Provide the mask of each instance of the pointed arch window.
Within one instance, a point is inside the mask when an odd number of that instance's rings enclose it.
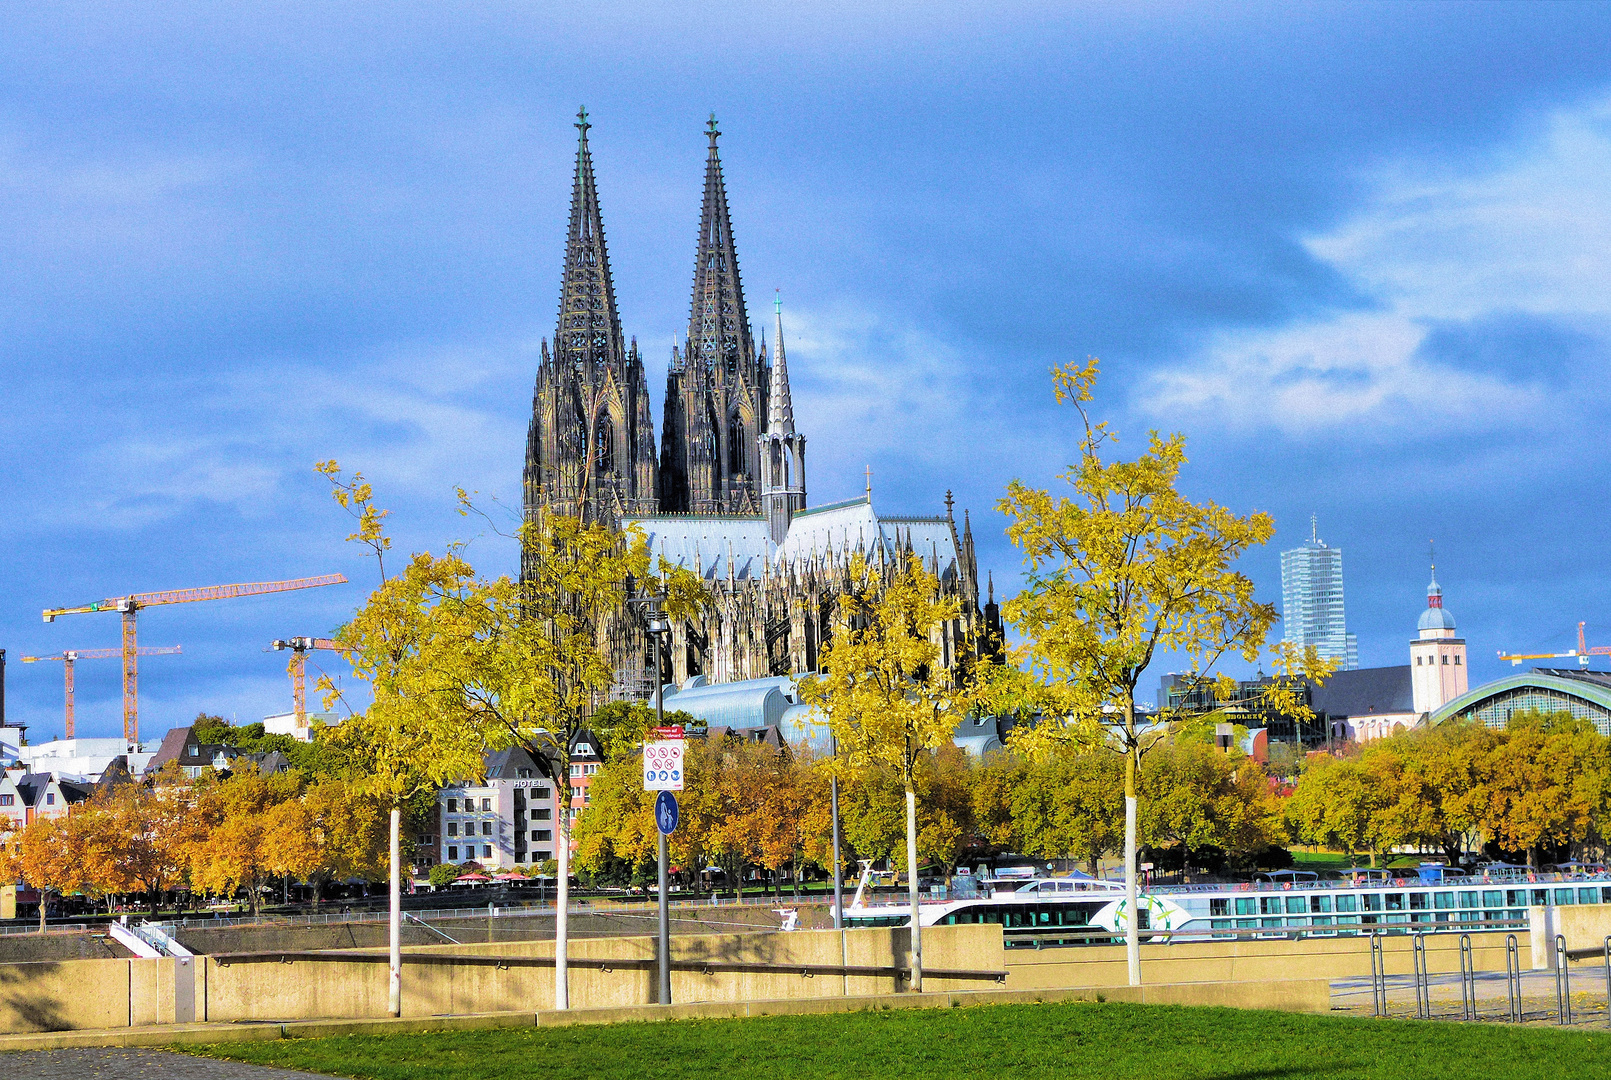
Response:
[[[600,419],[596,434],[596,456],[598,471],[603,474],[613,474],[615,470],[613,424],[611,419],[607,414]]]
[[[746,474],[745,461],[746,440],[744,424],[741,416],[735,415],[730,421],[728,438],[729,452],[728,470],[731,475],[740,476]]]

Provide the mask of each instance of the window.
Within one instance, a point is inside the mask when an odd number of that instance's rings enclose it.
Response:
[[[47,805],[54,805],[56,801],[55,793],[47,793],[45,801]]]
[[[1310,911],[1316,913],[1329,913],[1332,909],[1332,897],[1328,895],[1317,895],[1310,898]]]
[[[458,824],[455,822],[449,822],[446,827],[446,835],[450,837],[457,837],[458,833]]]
[[[1289,914],[1302,914],[1307,912],[1307,898],[1300,895],[1298,896],[1290,896],[1286,898],[1286,912]]]
[[[1282,911],[1282,897],[1260,897],[1260,914],[1280,914]]]
[[[523,852],[517,851],[514,856],[514,861],[517,863],[521,863],[525,861],[525,853]]]
[[[551,851],[545,850],[540,850],[534,853],[533,858],[533,862],[545,862],[551,859],[552,855]]]
[[[1409,906],[1411,910],[1426,910],[1428,907],[1428,898],[1426,893],[1409,893]]]
[[[190,744],[187,748],[187,756],[195,757],[199,755],[199,746],[196,744]]]
[[[483,836],[491,836],[493,833],[493,823],[489,820],[481,822],[481,832]]]
[[[1455,907],[1455,897],[1453,892],[1439,892],[1434,894],[1434,907],[1440,910],[1449,910]]]
[[[482,845],[482,856],[489,859],[492,855],[492,850],[490,845]]]
[[[1479,905],[1479,894],[1475,891],[1463,891],[1459,894],[1460,898],[1460,907],[1463,909],[1476,909]]]
[[[1462,666],[1462,660],[1459,655],[1455,655],[1453,659],[1454,666]]]
[[[455,798],[449,798],[447,801],[447,813],[456,813],[458,800]]]
[[[550,789],[544,787],[533,789],[532,798],[538,800],[546,800],[550,798],[551,794]]]
[[[1415,660],[1416,666],[1422,666],[1422,658],[1417,656]]]
[[[449,861],[457,861],[459,857],[457,846],[449,846],[447,850],[447,857]]]
[[[534,833],[534,840],[537,842],[552,842],[552,830],[536,830]]]
[[[481,808],[483,812],[490,812],[493,808],[491,798],[483,798],[482,801]]]
[[[551,819],[551,809],[546,807],[532,809],[530,813],[533,820],[547,821]]]
[[[1382,898],[1381,894],[1363,894],[1361,898],[1363,901],[1363,910],[1368,911],[1379,911],[1383,910]]]
[[[1553,900],[1556,905],[1569,905],[1573,903],[1573,890],[1569,888],[1562,888],[1553,890]]]
[[[1449,658],[1446,654],[1442,658],[1442,665],[1447,666],[1449,662]]]
[[[574,778],[582,775],[581,771],[582,767],[579,763],[572,763],[570,767],[570,776]]]
[[[1210,900],[1210,914],[1219,916],[1228,915],[1230,912],[1230,903],[1228,899],[1224,898],[1214,898]]]
[[[0,806],[10,806],[14,805],[15,797],[11,794],[0,794]]]
[[[1386,896],[1386,909],[1392,911],[1398,911],[1405,910],[1404,894],[1400,893],[1388,893]]]
[[[1354,895],[1338,895],[1335,899],[1336,912],[1353,912],[1359,910],[1356,903],[1357,899]]]
[[[1235,913],[1238,915],[1251,915],[1256,913],[1256,898],[1250,897],[1237,897],[1235,900]]]
[[[422,834],[419,838],[419,843],[422,845],[434,845],[434,836],[431,834]]]

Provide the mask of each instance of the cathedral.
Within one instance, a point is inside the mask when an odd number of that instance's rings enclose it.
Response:
[[[548,510],[643,531],[654,557],[697,571],[716,599],[701,619],[673,627],[660,678],[677,684],[699,675],[714,683],[815,671],[836,598],[849,585],[851,560],[859,553],[886,575],[915,554],[961,602],[962,618],[941,635],[948,666],[1001,642],[1001,620],[992,589],[981,607],[973,537],[966,510],[959,529],[949,491],[941,514],[918,516],[875,513],[870,482],[863,497],[818,507],[807,506],[805,436],[795,429],[780,304],[776,305],[773,340],[757,347],[745,302],[718,147],[719,129],[711,117],[688,330],[684,345],[669,356],[658,456],[645,370],[636,341],[623,335],[612,282],[584,110],[577,115],[579,136],[556,336],[541,346],[524,469],[524,504],[528,519]],[[612,634],[617,697],[642,698],[654,686],[650,643],[633,623]]]

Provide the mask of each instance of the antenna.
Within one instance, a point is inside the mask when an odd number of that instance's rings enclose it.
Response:
[[[1311,513],[1311,542],[1318,545],[1317,524],[1317,515]]]

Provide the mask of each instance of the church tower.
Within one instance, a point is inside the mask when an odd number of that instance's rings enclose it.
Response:
[[[660,471],[660,509],[667,512],[752,515],[760,513],[760,466],[757,437],[767,413],[767,375],[764,355],[757,355],[745,307],[717,141],[720,134],[713,114],[707,126],[708,154],[688,333],[683,351],[673,348],[667,379]]]
[[[535,385],[524,473],[524,503],[528,519],[548,508],[592,522],[615,522],[624,516],[652,513],[657,509],[657,468],[651,411],[643,366],[635,340],[627,347],[620,327],[587,135],[590,126],[585,108],[578,113],[579,138],[557,326],[551,349],[544,340]]]
[[[1455,617],[1443,606],[1441,589],[1436,580],[1434,563],[1428,591],[1427,609],[1419,617],[1417,638],[1411,641],[1412,708],[1419,714],[1429,713],[1468,691],[1466,641],[1457,637]]]
[[[762,471],[761,500],[762,510],[768,521],[771,541],[781,545],[787,535],[794,514],[805,508],[805,438],[795,432],[781,318],[781,301],[779,297],[776,302],[776,335],[770,373],[766,430],[757,438]]]

